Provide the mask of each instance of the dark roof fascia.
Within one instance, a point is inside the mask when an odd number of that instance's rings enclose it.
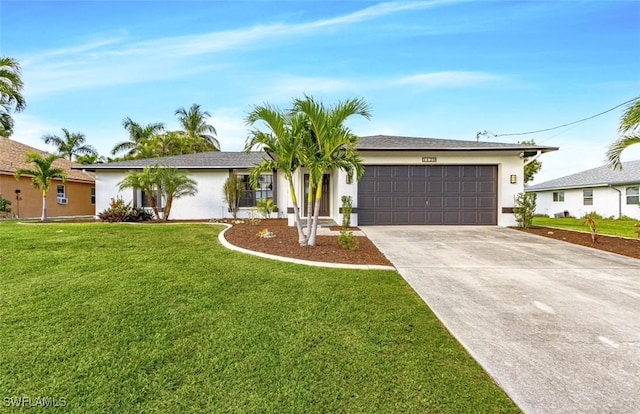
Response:
[[[529,148],[489,147],[482,148],[358,148],[358,152],[383,152],[387,151],[402,152],[423,152],[427,151],[436,152],[459,152],[463,151],[467,152],[491,152],[495,151],[500,152],[505,152],[507,151],[524,153],[526,157],[536,155],[538,151],[546,152],[557,151],[559,147]]]
[[[579,189],[596,188],[609,187],[613,186],[636,185],[640,185],[640,181],[635,180],[631,181],[627,181],[606,183],[588,184],[584,185],[572,186],[558,186],[539,188],[530,188],[532,189],[525,188],[525,192],[539,192],[546,191],[569,190]]]
[[[93,166],[86,168],[73,167],[73,169],[90,171],[94,172],[97,170],[108,170],[117,171],[142,170],[149,165],[141,166],[142,165],[128,167],[124,166],[109,166],[106,163],[104,167],[100,166],[100,167]],[[256,167],[254,166],[201,166],[189,166],[169,167],[171,168],[175,168],[179,170],[218,170],[241,169],[250,169]]]

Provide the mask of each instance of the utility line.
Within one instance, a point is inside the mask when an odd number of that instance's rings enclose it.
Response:
[[[492,135],[495,137],[509,136],[524,135],[534,134],[553,130],[565,127],[589,120],[597,117],[612,111],[620,107],[640,99],[640,96],[633,98],[604,111],[591,116],[568,123],[553,127],[532,131],[516,133],[494,134],[488,131],[477,132],[477,139],[481,135]]]

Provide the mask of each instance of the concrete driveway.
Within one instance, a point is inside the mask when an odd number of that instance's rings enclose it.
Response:
[[[640,260],[628,258],[508,229],[495,227],[367,226],[362,229],[386,256],[452,333],[518,405],[527,413],[640,413]]]

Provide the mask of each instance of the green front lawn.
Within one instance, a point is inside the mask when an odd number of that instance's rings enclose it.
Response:
[[[269,412],[280,413],[339,412],[518,412],[517,408],[441,325],[428,308],[395,271],[350,271],[307,267],[261,259],[225,250],[216,242],[220,227],[202,224],[172,225],[64,224],[26,225],[0,222],[0,404],[7,406],[12,397],[28,397],[33,405],[38,398],[65,399],[64,412],[162,413],[197,412]]]
[[[606,235],[620,236],[633,238],[637,237],[636,229],[635,225],[640,221],[631,219],[623,219],[619,220],[611,219],[596,219],[598,233]],[[532,223],[535,226],[554,227],[585,232],[589,232],[589,228],[584,219],[568,218],[554,218],[535,216]]]

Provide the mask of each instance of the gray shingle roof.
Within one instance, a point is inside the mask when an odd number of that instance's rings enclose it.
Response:
[[[414,150],[447,151],[475,151],[498,150],[506,150],[523,151],[528,155],[533,155],[538,150],[545,152],[558,150],[558,148],[545,146],[481,141],[471,141],[448,139],[422,138],[395,136],[378,135],[374,136],[365,136],[360,138],[359,150]]]
[[[90,171],[116,169],[135,169],[155,165],[164,165],[176,168],[187,169],[216,169],[239,168],[252,168],[261,162],[268,155],[263,152],[253,152],[249,153],[241,152],[206,152],[201,153],[135,160],[122,161],[100,164],[96,164],[83,166],[83,168]]]
[[[640,184],[640,160],[636,160],[622,163],[623,169],[620,171],[615,171],[607,166],[603,166],[581,172],[534,185],[526,188],[526,191],[537,191],[559,189],[594,187],[611,185]]]

